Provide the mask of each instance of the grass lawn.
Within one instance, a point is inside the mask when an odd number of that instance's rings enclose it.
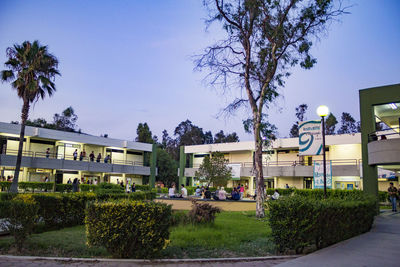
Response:
[[[217,216],[214,225],[181,225],[172,227],[170,237],[171,243],[160,255],[161,258],[196,258],[219,257],[258,256],[272,255],[274,252],[274,247],[273,242],[269,239],[270,231],[266,221],[255,218],[255,212],[223,212]],[[33,235],[27,240],[22,255],[58,256],[63,257],[110,257],[106,250],[100,247],[88,248],[86,245],[85,226],[77,226]],[[16,254],[15,250],[12,246],[13,239],[10,237],[2,237],[0,240],[0,250],[2,254]]]

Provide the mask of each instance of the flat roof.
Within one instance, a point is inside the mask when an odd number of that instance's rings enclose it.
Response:
[[[251,151],[255,150],[255,141],[245,141],[243,142],[224,143],[197,145],[185,146],[185,153],[206,153],[219,151],[220,152],[228,152]],[[361,133],[354,133],[352,134],[330,135],[326,135],[326,145],[332,145],[355,144],[361,144]],[[280,138],[273,141],[272,142],[270,147],[263,150],[274,149],[298,149],[299,145],[298,138]]]
[[[48,129],[37,127],[26,126],[25,131],[25,136],[34,137],[53,140],[62,141],[67,141],[87,144],[103,146],[112,147],[123,148],[142,151],[152,152],[152,144],[117,139],[101,137],[86,134]],[[19,136],[20,132],[21,125],[8,123],[0,122],[0,133],[11,134]]]

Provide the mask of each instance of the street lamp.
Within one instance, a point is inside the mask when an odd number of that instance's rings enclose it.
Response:
[[[322,140],[323,158],[323,165],[324,183],[324,198],[326,199],[327,196],[326,191],[326,160],[325,141],[325,118],[329,113],[329,109],[327,106],[323,105],[322,105],[317,108],[317,113],[322,119]]]

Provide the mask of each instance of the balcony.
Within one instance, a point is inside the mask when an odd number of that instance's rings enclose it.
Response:
[[[71,156],[66,156],[54,154],[47,154],[43,152],[23,151],[22,156],[21,167],[36,168],[46,169],[69,170],[112,173],[120,173],[142,175],[150,175],[150,167],[143,165],[143,162],[138,162],[119,160],[113,160],[109,163],[104,163],[104,158],[101,162],[91,161],[86,157],[81,160],[76,160]],[[0,155],[0,166],[16,166],[17,152],[19,151],[8,149],[1,154]]]
[[[383,165],[400,164],[400,131],[399,127],[395,128],[392,128],[384,131],[376,132],[369,134],[368,139],[368,165]]]
[[[309,165],[305,162],[293,161],[269,161],[264,163],[263,164],[263,172],[264,176],[289,177],[313,177],[313,165]],[[360,176],[360,168],[361,160],[353,159],[344,159],[342,160],[329,160],[332,164],[332,176]],[[228,164],[241,164],[240,176],[245,177],[254,176],[253,163],[249,162],[233,163]],[[194,165],[193,168],[185,168],[185,176],[194,177],[195,173],[198,169],[200,165]]]

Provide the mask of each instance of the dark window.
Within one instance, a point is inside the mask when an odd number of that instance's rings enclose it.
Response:
[[[193,158],[202,158],[206,156],[208,156],[208,154],[197,154],[193,156],[195,157]]]
[[[41,140],[35,139],[31,139],[31,141],[29,142],[34,143],[43,144],[50,145],[54,146],[55,144],[55,142],[51,141]]]
[[[127,154],[136,155],[143,155],[143,152],[128,151],[127,150]]]
[[[123,153],[123,150],[113,149],[107,148],[106,151],[107,152],[122,153]]]

